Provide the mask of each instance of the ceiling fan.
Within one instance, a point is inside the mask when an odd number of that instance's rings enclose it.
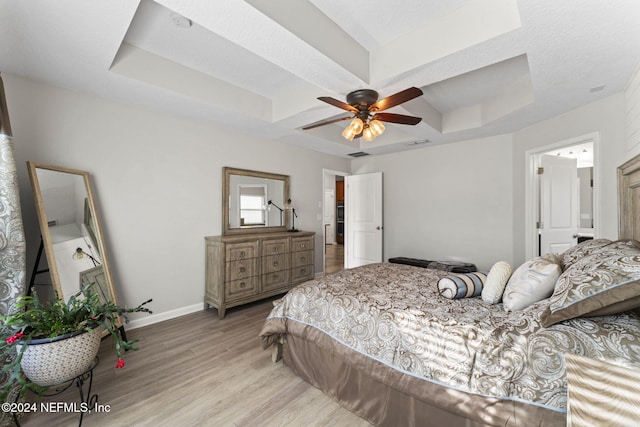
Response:
[[[378,101],[378,92],[370,89],[360,89],[349,93],[346,97],[347,104],[332,97],[318,97],[319,100],[350,112],[351,115],[334,119],[323,120],[307,125],[301,129],[306,130],[341,121],[353,119],[350,125],[346,127],[342,134],[346,139],[350,140],[362,136],[366,141],[370,141],[382,133],[385,128],[381,122],[395,123],[409,125],[415,125],[421,121],[420,117],[380,112],[423,95],[422,89],[412,87],[387,97]]]

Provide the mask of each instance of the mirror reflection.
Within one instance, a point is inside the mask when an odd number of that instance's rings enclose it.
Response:
[[[224,168],[224,184],[223,188],[224,214],[224,234],[230,234],[246,232],[273,231],[286,231],[286,219],[284,215],[285,202],[288,198],[289,176],[263,172],[229,168]]]
[[[43,243],[53,287],[59,297],[65,299],[78,291],[82,286],[95,282],[95,289],[103,300],[110,300],[117,303],[106,258],[100,225],[95,207],[91,185],[88,172],[28,162],[29,172],[36,202]]]

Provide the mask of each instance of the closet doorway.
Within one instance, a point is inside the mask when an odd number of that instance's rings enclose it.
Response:
[[[527,152],[528,161],[530,168],[527,178],[527,210],[526,259],[549,252],[558,252],[587,239],[597,238],[600,218],[599,211],[600,174],[597,162],[598,146],[598,134],[590,134]],[[568,175],[566,162],[569,162],[573,171],[572,176]],[[554,175],[554,167],[560,172]],[[563,175],[568,178],[572,180],[563,180]],[[555,180],[555,176],[560,177],[560,181]],[[545,168],[545,161],[550,166]],[[561,162],[558,167],[554,162]]]
[[[324,169],[323,172],[323,239],[324,263],[323,270],[325,274],[329,274],[344,270],[344,250],[345,244],[344,221],[344,178],[349,173]]]

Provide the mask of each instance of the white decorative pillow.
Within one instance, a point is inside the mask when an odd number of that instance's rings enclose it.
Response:
[[[440,295],[449,299],[456,299],[479,296],[482,292],[483,286],[487,276],[486,272],[473,272],[471,273],[462,273],[449,275],[440,279],[437,284]]]
[[[535,258],[522,264],[513,274],[507,284],[503,296],[503,303],[506,311],[512,311],[521,310],[536,302],[540,301],[552,295],[556,282],[562,271],[558,262],[558,257],[552,253],[544,256]]]
[[[488,274],[482,292],[482,300],[491,304],[495,304],[501,301],[505,287],[512,273],[512,268],[510,264],[504,261],[499,261],[493,265]]]

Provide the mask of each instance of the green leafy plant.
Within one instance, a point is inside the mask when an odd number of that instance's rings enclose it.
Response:
[[[102,301],[93,288],[94,283],[90,283],[65,301],[58,298],[50,302],[41,302],[33,289],[33,296],[22,296],[17,299],[14,312],[0,316],[0,356],[4,363],[0,372],[8,378],[0,396],[4,403],[12,389],[17,386],[21,397],[28,389],[40,394],[47,389],[29,381],[22,371],[20,364],[24,353],[29,343],[36,339],[47,338],[52,339],[61,335],[93,330],[101,326],[114,338],[117,361],[116,368],[124,367],[123,351],[139,349],[134,346],[138,339],[124,341],[119,333],[118,318],[122,318],[123,322],[127,322],[126,313],[140,312],[153,313],[145,305],[151,302],[151,299],[134,308],[119,307],[111,301]],[[15,351],[18,343],[23,344],[20,351]]]

